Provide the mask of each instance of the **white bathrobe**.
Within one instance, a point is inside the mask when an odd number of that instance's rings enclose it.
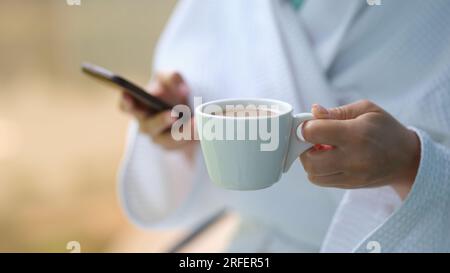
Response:
[[[292,104],[297,112],[308,111],[312,103],[320,103],[329,107],[347,103],[362,98],[370,98],[420,134],[422,155],[419,173],[410,196],[403,204],[389,186],[377,189],[351,191],[345,195],[330,228],[330,223],[341,197],[341,190],[322,189],[310,184],[300,164],[295,165],[277,184],[267,189],[251,192],[228,191],[216,187],[209,181],[201,153],[197,153],[195,164],[191,167],[178,152],[168,153],[153,145],[147,137],[138,133],[136,124],[132,124],[127,151],[121,172],[119,189],[121,200],[127,214],[137,224],[144,227],[167,227],[175,225],[191,225],[224,206],[234,209],[241,215],[243,222],[229,251],[318,251],[323,242],[323,251],[367,251],[369,242],[377,241],[382,251],[448,250],[450,245],[442,239],[439,244],[428,241],[426,236],[441,235],[449,226],[444,216],[448,216],[449,174],[445,164],[449,163],[449,112],[444,108],[449,100],[449,88],[450,24],[450,2],[445,0],[384,0],[381,6],[368,6],[364,0],[311,0],[299,11],[294,9],[290,0],[238,0],[216,1],[182,0],[178,5],[160,41],[155,57],[154,70],[177,70],[182,73],[192,90],[192,96],[202,96],[204,100],[234,97],[263,97],[284,100]],[[432,225],[433,232],[426,231],[426,224]],[[424,186],[427,182],[433,185],[432,190]],[[435,205],[431,210],[430,201]]]

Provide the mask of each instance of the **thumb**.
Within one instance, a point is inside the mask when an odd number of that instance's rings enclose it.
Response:
[[[177,93],[178,92],[178,88],[184,81],[184,80],[180,73],[179,73],[175,71],[170,71],[166,72],[158,72],[156,76],[158,81],[162,84],[163,87],[167,89],[171,92]]]
[[[356,118],[361,115],[370,112],[377,112],[381,109],[377,105],[367,100],[362,100],[353,103],[342,106],[327,109],[320,105],[316,104],[312,105],[312,112],[315,118],[320,119],[328,119],[345,120],[352,119]]]
[[[160,97],[164,100],[172,104],[187,104],[187,98],[189,94],[189,89],[186,83],[180,73],[176,72],[160,72],[156,74],[156,83],[160,88]]]

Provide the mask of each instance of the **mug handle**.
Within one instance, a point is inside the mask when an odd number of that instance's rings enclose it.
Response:
[[[308,149],[313,146],[313,145],[305,141],[302,134],[302,123],[306,121],[314,119],[313,115],[310,113],[303,113],[301,114],[294,115],[292,125],[289,141],[288,149],[284,164],[284,168],[283,172],[287,172],[290,168],[295,160],[299,157],[299,155]]]

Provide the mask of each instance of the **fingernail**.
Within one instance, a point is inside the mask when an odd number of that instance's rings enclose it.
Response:
[[[326,151],[333,150],[334,148],[333,146],[325,144],[315,144],[314,147],[315,150],[320,151]]]
[[[318,114],[328,116],[329,113],[327,109],[322,106],[318,104],[313,104],[312,109],[313,107],[313,112],[316,112]]]
[[[322,145],[320,144],[315,144],[314,147],[315,150],[321,150],[322,149]]]

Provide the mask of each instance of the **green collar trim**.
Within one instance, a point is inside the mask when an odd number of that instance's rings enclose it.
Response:
[[[300,9],[300,8],[302,5],[304,1],[305,0],[291,0],[292,4],[295,10],[296,8],[296,10]]]

